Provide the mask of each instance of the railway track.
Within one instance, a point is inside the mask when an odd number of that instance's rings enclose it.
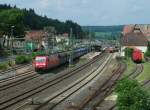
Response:
[[[21,77],[27,75],[23,73],[18,74],[12,74],[12,72],[14,72],[15,73],[17,69],[18,70],[29,66],[31,66],[31,64],[27,64],[25,65],[19,65],[12,68],[8,70],[1,72],[0,73],[0,77],[3,77],[4,75],[7,77],[5,77],[1,79],[0,78],[0,83],[2,83],[8,81],[12,79]],[[9,74],[10,72],[11,74]]]
[[[83,77],[79,79],[78,80],[67,87],[63,89],[62,90],[55,93],[49,97],[47,101],[46,101],[42,104],[41,104],[36,107],[34,107],[34,110],[46,110],[50,109],[51,110],[53,109],[58,105],[64,101],[72,95],[74,94],[84,87],[89,83],[95,78],[99,75],[99,74],[104,68],[110,59],[111,57],[110,55],[109,58],[101,65],[100,63],[99,67],[95,68],[91,73],[86,75]],[[100,68],[100,70],[97,69]],[[52,102],[52,106],[51,104]]]
[[[150,80],[148,80],[142,83],[143,88],[144,87],[148,85],[149,83],[150,85]],[[109,110],[117,110],[117,105],[115,103],[113,106],[108,109]]]
[[[114,105],[110,108],[108,109],[110,110],[116,110],[116,105]]]
[[[29,70],[31,71],[28,71],[25,73],[21,75],[20,74],[17,78],[19,79],[16,80],[16,77],[15,77],[11,79],[15,79],[14,81],[10,81],[10,79],[8,80],[7,80],[0,82],[0,83],[4,83],[2,84],[0,84],[0,92],[13,87],[21,84],[26,82],[35,78],[40,77],[40,75],[35,73],[33,70]]]
[[[136,67],[134,71],[130,73],[127,77],[133,79],[134,79],[139,75],[142,73],[144,68],[142,64],[136,64]],[[113,105],[107,109],[105,110],[116,110],[116,104]],[[143,86],[144,86],[149,83],[150,83],[150,80],[149,80],[145,82],[143,82]],[[110,91],[109,95],[112,94],[113,90],[111,91]],[[100,109],[94,109],[97,110],[102,110]],[[99,106],[101,103],[103,102],[99,103]]]
[[[112,92],[114,87],[116,83],[119,79],[121,76],[123,72],[126,68],[127,67],[123,64],[119,64],[116,70],[114,71],[113,72],[111,76],[100,86],[99,85],[98,89],[93,93],[94,94],[87,98],[86,101],[80,105],[80,110],[97,110],[97,108],[96,108],[99,104],[103,102],[106,97]]]
[[[12,106],[18,103],[19,102],[24,101],[24,100],[29,98],[34,95],[41,92],[42,91],[50,87],[55,85],[56,84],[61,82],[65,79],[67,79],[67,78],[72,76],[76,74],[74,73],[76,73],[83,70],[84,69],[94,63],[101,57],[103,57],[107,55],[105,54],[103,55],[102,55],[96,58],[90,62],[89,61],[86,65],[82,65],[81,67],[76,68],[76,69],[71,71],[70,74],[66,73],[66,74],[55,78],[42,84],[39,86],[32,88],[31,90],[25,91],[23,93],[15,95],[16,96],[3,100],[0,101],[0,110],[8,109],[12,110],[11,106]]]
[[[148,80],[142,83],[143,88],[144,87],[148,85],[150,85],[150,80]],[[117,106],[116,108],[117,105],[115,104],[110,108],[107,110],[117,110]]]
[[[143,82],[142,85],[142,86],[146,87],[144,86],[150,85],[150,80],[147,80]]]
[[[141,74],[139,73],[142,73],[144,68],[143,65],[144,64],[136,64],[136,67],[134,71],[130,73],[127,77],[134,79],[135,78],[139,75]]]
[[[102,94],[97,95],[95,99],[88,104],[87,107],[85,107],[85,110],[87,110],[86,108],[88,108],[88,110],[103,110],[103,109],[108,110],[115,110],[116,106],[117,105],[111,105],[113,106],[106,108],[108,107],[104,108],[102,107],[104,106],[100,107],[100,106],[104,101],[105,98],[111,94],[112,94],[112,93],[114,90],[116,82],[117,81],[121,78],[122,78],[121,75],[117,77],[116,78],[114,81],[113,77],[116,77],[112,75],[112,77],[110,77],[110,79],[106,82],[109,84],[105,84],[106,88],[105,86],[105,89],[102,89],[104,90],[99,92]],[[143,69],[143,65],[141,64],[137,64],[135,70],[127,76],[131,78],[136,78],[141,72],[142,74]],[[127,65],[124,65],[124,71],[125,69]],[[110,81],[110,85],[109,82],[109,80]]]
[[[29,66],[31,66],[31,64],[21,64],[23,65],[19,65],[13,66],[13,67],[9,69],[4,71],[0,71],[0,74],[4,74],[15,70],[23,68]]]
[[[12,80],[22,78],[20,77],[28,76],[30,74],[28,73],[34,70],[31,70],[33,69],[29,70],[25,72],[23,72],[19,74],[17,74],[11,77],[9,77],[5,79],[0,80],[0,84],[6,82],[8,82]]]

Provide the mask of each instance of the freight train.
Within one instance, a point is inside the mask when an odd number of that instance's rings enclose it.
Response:
[[[96,45],[94,46],[93,47],[96,52],[98,52],[102,51],[102,47],[98,45]]]
[[[132,55],[132,60],[137,63],[141,63],[144,58],[144,55],[142,51],[138,49],[134,49]]]
[[[35,58],[35,62],[34,60],[33,65],[35,69],[35,71],[39,72],[37,71],[44,71],[54,68],[58,66],[66,63],[69,62],[70,55],[69,52],[64,52],[66,53],[60,53],[47,56],[36,56]],[[73,59],[79,58],[81,56],[87,53],[88,51],[88,49],[86,48],[78,48],[80,49],[75,49],[73,53]]]

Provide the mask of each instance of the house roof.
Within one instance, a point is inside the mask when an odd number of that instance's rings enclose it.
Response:
[[[139,28],[144,35],[145,36],[150,36],[150,24],[137,24],[135,25],[128,25],[124,26],[123,33],[123,35],[125,35],[134,31],[134,29]]]
[[[122,37],[121,42],[123,46],[147,46],[148,40],[147,39],[142,32],[132,32],[128,33],[124,36]]]
[[[125,35],[132,32],[134,28],[134,25],[125,25],[123,29],[123,35]]]
[[[68,33],[64,33],[63,36],[65,37],[69,37],[69,34]]]
[[[48,36],[48,33],[44,31],[40,30],[36,31],[35,30],[33,31],[26,31],[26,39],[28,40],[32,39],[33,40],[40,40],[45,37]]]
[[[150,25],[141,25],[140,27],[142,31],[145,36],[150,36]]]

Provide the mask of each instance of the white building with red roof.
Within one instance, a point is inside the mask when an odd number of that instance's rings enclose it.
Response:
[[[121,56],[125,56],[125,51],[124,53],[125,48],[129,47],[130,48],[136,48],[140,50],[144,53],[148,50],[147,49],[148,40],[146,35],[148,35],[147,32],[148,31],[143,31],[145,27],[143,27],[140,25],[127,25],[129,26],[125,26],[123,31],[123,35],[121,41],[121,46],[122,44],[121,49]]]

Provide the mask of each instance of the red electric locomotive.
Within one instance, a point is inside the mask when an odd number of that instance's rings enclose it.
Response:
[[[143,54],[141,50],[137,49],[134,49],[132,54],[132,58],[134,62],[138,63],[142,62],[143,58]]]
[[[41,70],[47,70],[55,67],[59,65],[60,63],[59,64],[59,59],[57,55],[53,55],[49,56],[37,56],[35,59],[35,61],[34,66],[36,71]]]

